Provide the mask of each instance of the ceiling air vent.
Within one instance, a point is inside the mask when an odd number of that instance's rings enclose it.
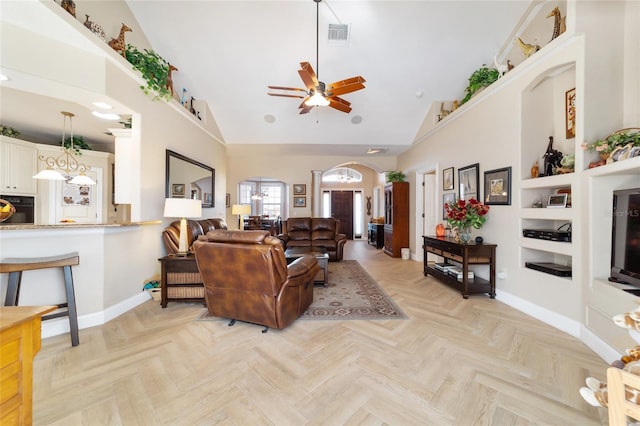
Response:
[[[350,24],[329,24],[328,31],[328,44],[335,45],[348,45],[350,28]]]

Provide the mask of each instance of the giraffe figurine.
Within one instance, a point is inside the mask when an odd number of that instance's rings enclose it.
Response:
[[[174,96],[174,91],[172,77],[172,71],[179,71],[177,68],[169,63],[168,65],[169,67],[167,75],[166,84],[166,89],[170,91],[172,96]]]
[[[118,38],[112,38],[108,43],[109,46],[126,58],[125,51],[126,53],[125,34],[126,32],[130,32],[132,31],[128,26],[123,23],[121,27],[120,32]]]
[[[554,27],[553,34],[551,40],[553,40],[566,31],[566,16],[564,17],[561,16],[561,13],[558,7],[556,7],[547,15],[546,19],[547,18],[554,16]]]
[[[540,46],[536,44],[530,44],[524,43],[520,37],[516,37],[514,40],[519,46],[527,58],[540,49]]]

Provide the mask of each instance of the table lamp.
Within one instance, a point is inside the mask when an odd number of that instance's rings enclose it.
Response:
[[[196,199],[174,198],[169,198],[165,200],[164,213],[164,217],[177,217],[181,218],[180,223],[179,244],[177,256],[188,256],[187,237],[187,225],[186,218],[199,218],[202,214],[202,201]]]
[[[234,215],[238,215],[238,229],[243,230],[244,230],[244,226],[241,222],[241,217],[244,215],[250,215],[251,213],[251,206],[249,205],[235,204],[232,207],[232,214]]]

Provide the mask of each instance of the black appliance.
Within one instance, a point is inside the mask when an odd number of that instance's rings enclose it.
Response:
[[[35,198],[32,196],[0,195],[0,198],[10,203],[14,206],[16,211],[15,214],[5,221],[0,223],[0,225],[17,224],[34,224],[34,210]]]

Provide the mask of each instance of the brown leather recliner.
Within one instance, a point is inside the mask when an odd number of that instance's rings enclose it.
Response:
[[[193,244],[199,270],[205,284],[205,299],[210,313],[215,316],[248,322],[279,329],[285,328],[303,314],[312,302],[314,278],[319,269],[317,259],[310,255],[302,257],[287,265],[282,244],[278,238],[269,236],[268,231],[213,230]]]
[[[211,218],[210,219],[194,220],[187,220],[187,247],[190,252],[192,252],[192,243],[197,240],[199,236],[204,236],[210,231],[217,229],[227,229],[227,224],[222,218]],[[179,245],[180,225],[180,221],[174,221],[164,230],[162,236],[165,249],[167,254],[173,254],[177,253]]]
[[[333,218],[318,218],[303,217],[299,218],[290,218],[282,223],[282,233],[278,236],[283,242],[286,248],[297,247],[323,247],[328,251],[330,261],[343,260],[343,248],[347,240],[346,235],[340,232],[340,220]]]

